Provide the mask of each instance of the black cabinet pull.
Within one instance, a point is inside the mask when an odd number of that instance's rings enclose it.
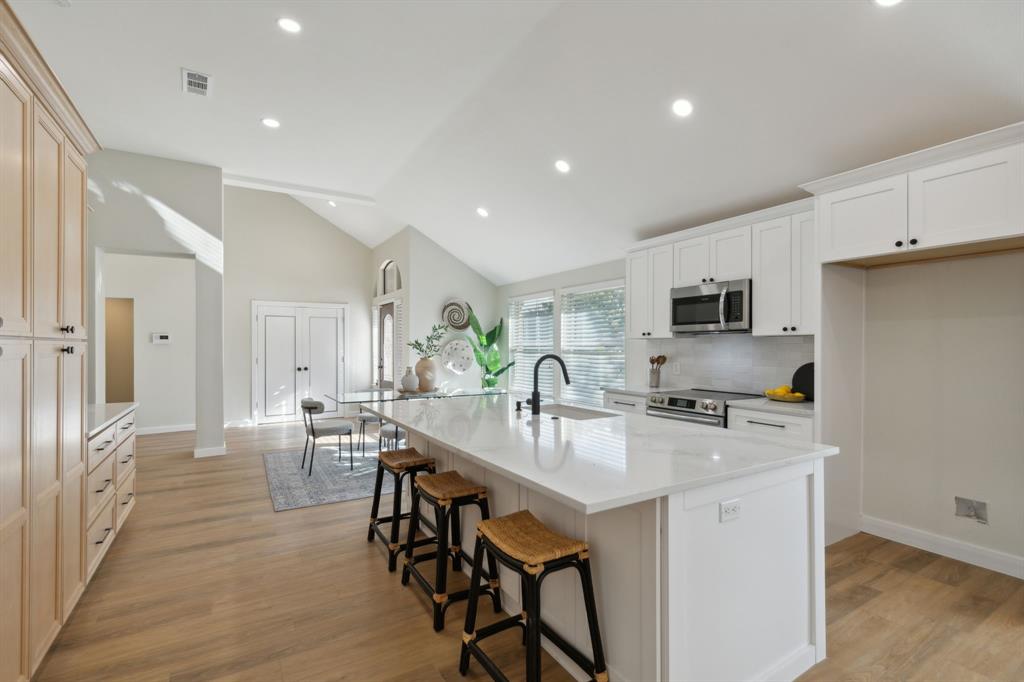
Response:
[[[626,406],[635,407],[637,406],[636,403],[625,402],[621,401],[611,401],[615,404],[618,405],[622,405]]]
[[[776,424],[770,423],[751,420],[747,419],[746,422],[749,424],[767,426],[775,428],[780,428],[784,429],[785,425]]]
[[[113,529],[109,527],[105,529],[105,532],[102,538],[94,543],[96,545],[101,545],[106,541]]]
[[[72,325],[68,325],[66,326],[62,326],[60,327],[60,331],[64,333],[74,334],[75,332],[75,327]]]
[[[108,488],[109,488],[112,483],[112,479],[105,479],[104,486],[100,489],[95,491],[96,494],[102,493]]]
[[[106,440],[108,441],[104,441],[102,445],[96,449],[97,452],[101,452],[105,450],[107,446],[113,443],[115,441],[111,440]]]
[[[135,454],[130,454],[128,455],[127,455],[126,459],[120,461],[121,464],[126,464],[130,462],[133,458]]]
[[[75,351],[74,346],[65,346],[60,349],[61,352],[66,354],[73,355]]]
[[[895,242],[895,246],[898,247],[902,247],[903,245],[903,241],[901,240],[899,240]]]
[[[916,238],[912,238],[909,240],[909,244],[913,246],[913,245],[917,245],[918,241]]]
[[[125,500],[120,504],[123,506],[129,504],[131,500],[134,496],[134,492],[129,492]]]

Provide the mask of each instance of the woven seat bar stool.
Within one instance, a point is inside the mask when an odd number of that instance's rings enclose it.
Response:
[[[404,544],[399,544],[401,519],[409,519],[410,512],[401,513],[402,491],[403,480],[408,476],[411,486],[419,473],[433,473],[435,469],[434,459],[423,455],[413,448],[380,452],[378,456],[378,464],[367,538],[367,542],[373,542],[375,534],[388,549],[388,572],[395,572],[397,565],[397,558],[404,548]],[[391,474],[394,480],[393,509],[391,516],[378,517],[382,487],[385,473]],[[387,536],[381,528],[382,524],[391,524]],[[419,540],[419,544],[428,544],[432,539]],[[433,523],[428,525],[433,530]]]
[[[435,631],[443,630],[446,610],[453,602],[468,599],[469,589],[448,593],[447,588],[448,559],[451,559],[453,571],[461,570],[463,559],[470,562],[470,558],[461,546],[460,509],[471,504],[478,506],[483,520],[490,519],[486,487],[474,484],[454,470],[440,473],[420,476],[415,480],[412,491],[412,511],[409,523],[401,583],[407,585],[411,575],[433,601],[433,626]],[[435,537],[430,541],[437,546],[433,551],[416,555],[414,539],[421,521],[421,502],[433,508],[435,519]],[[501,610],[498,576],[494,556],[489,556],[488,571],[474,571],[474,578],[478,583],[482,579],[486,581],[482,587],[478,584],[477,589],[491,595],[496,614]],[[433,560],[435,567],[435,575],[433,585],[416,564]]]
[[[561,535],[549,529],[528,511],[520,511],[509,515],[481,522],[478,526],[468,604],[459,664],[460,675],[468,672],[470,655],[474,656],[494,679],[507,682],[507,678],[478,645],[482,639],[515,626],[524,628],[524,642],[526,646],[526,682],[539,682],[541,678],[541,635],[545,636],[597,682],[607,682],[608,678],[598,623],[587,543]],[[580,574],[593,654],[592,661],[541,620],[541,585],[547,576],[572,566]],[[475,624],[479,591],[478,586],[485,552],[520,575],[523,592],[523,613],[476,629]]]

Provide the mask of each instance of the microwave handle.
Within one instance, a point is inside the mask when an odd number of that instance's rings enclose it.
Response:
[[[726,295],[728,291],[728,286],[726,283],[723,287],[720,293],[719,308],[719,315],[721,327],[724,329],[726,325],[725,304],[726,306]]]

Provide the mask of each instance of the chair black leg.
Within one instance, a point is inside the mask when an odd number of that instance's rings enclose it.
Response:
[[[406,560],[403,566],[401,581],[402,585],[408,585],[410,577],[410,564],[414,554],[415,540],[419,525],[420,509],[420,501],[417,487],[413,481],[411,484],[411,507],[407,539],[404,555]]]
[[[464,640],[461,646],[459,666],[459,673],[464,676],[468,673],[470,652],[465,639],[475,637],[475,624],[477,605],[479,597],[484,548],[482,539],[478,537],[475,544],[472,573],[471,575],[464,632]]]
[[[313,467],[313,462],[315,453],[316,441],[314,437],[312,445],[312,448],[310,452],[310,462],[308,476],[311,476]]]
[[[449,553],[448,530],[449,521],[446,516],[451,508],[438,505],[435,509],[435,514],[437,533],[437,550],[435,580],[435,592],[433,596],[433,626],[435,631],[443,631],[444,625],[443,600],[447,600],[447,591],[446,587],[448,568],[448,557]]]
[[[305,460],[307,455],[307,451],[309,446],[309,435],[307,434],[303,453],[303,457],[302,461],[300,465],[300,470],[305,468]]]
[[[540,594],[540,586],[535,576],[530,576],[526,578],[527,588],[527,605],[525,609],[527,613],[527,633],[526,682],[540,682],[541,658]]]
[[[594,593],[592,576],[590,568],[589,559],[585,558],[575,564],[580,574],[592,648],[595,676],[606,671],[604,656],[599,627]]]
[[[348,434],[349,438],[350,462],[350,472],[354,468],[353,455],[353,436],[351,432]],[[339,455],[340,453],[340,436],[339,438]]]
[[[388,568],[389,572],[393,572],[396,570],[397,556],[399,545],[400,524],[402,496],[402,474],[395,474],[395,481],[393,499],[393,512],[390,533]]]
[[[342,453],[341,452],[341,434],[338,434],[337,440],[338,440],[338,462],[340,465]]]
[[[379,461],[378,463],[373,500],[372,503],[369,528],[367,538],[367,542],[372,542],[374,538],[374,526],[379,510],[380,501],[384,472],[384,467]]]
[[[359,436],[360,434],[361,452],[364,457],[365,455],[365,430],[366,422],[360,419],[360,429]]]

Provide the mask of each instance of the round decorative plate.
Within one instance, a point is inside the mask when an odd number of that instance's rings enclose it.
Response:
[[[468,305],[465,301],[458,299],[454,299],[444,304],[442,312],[442,321],[451,328],[457,330],[463,330],[469,327],[469,318]]]
[[[457,374],[461,375],[471,368],[475,363],[472,347],[465,339],[454,339],[447,344],[442,351],[441,360],[444,367]]]

